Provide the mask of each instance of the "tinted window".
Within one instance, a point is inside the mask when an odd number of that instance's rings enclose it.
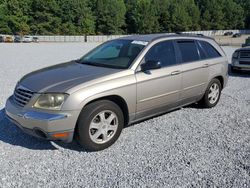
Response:
[[[196,45],[194,41],[178,41],[178,45],[180,49],[182,57],[182,62],[189,62],[196,61],[200,59],[199,56],[198,51]]]
[[[115,44],[111,46],[108,46],[98,53],[94,54],[93,57],[94,58],[100,59],[101,58],[105,58],[103,59],[110,58],[114,58],[118,57],[120,52],[121,46],[120,44]]]
[[[162,66],[163,67],[170,66],[176,64],[176,60],[174,47],[172,41],[166,41],[158,43],[152,47],[151,48],[147,53],[145,56],[145,62],[150,61],[157,61],[161,62]]]
[[[208,58],[212,58],[221,57],[220,53],[210,44],[207,42],[203,41],[199,41],[199,42],[201,46],[205,51],[208,57]]]
[[[143,45],[135,44],[131,44],[128,49],[127,55],[130,57],[137,57],[137,56],[141,51],[144,47]]]
[[[206,54],[203,49],[199,43],[196,43],[199,45],[197,45],[199,52],[201,61],[202,60],[207,59],[208,58]]]
[[[115,40],[107,42],[99,46],[81,58],[78,62],[84,64],[86,64],[94,66],[100,66],[104,67],[115,68],[124,69],[129,67],[138,55],[147,44],[147,42],[142,41],[122,40],[118,40]]]

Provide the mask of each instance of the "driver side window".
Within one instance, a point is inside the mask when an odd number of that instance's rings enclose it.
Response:
[[[171,66],[176,64],[176,58],[175,53],[174,46],[172,41],[162,41],[164,42],[160,42],[151,47],[151,48],[147,53],[144,58],[145,60],[145,62],[152,61],[162,62],[161,63],[162,67],[164,67]]]

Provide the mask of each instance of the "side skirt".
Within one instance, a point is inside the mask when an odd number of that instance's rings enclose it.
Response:
[[[134,115],[135,119],[129,122],[129,125],[148,119],[165,114],[171,111],[173,111],[180,108],[184,107],[197,102],[204,96],[202,95],[200,95],[198,96],[183,100],[183,101],[158,107],[156,108],[143,111],[139,112]]]

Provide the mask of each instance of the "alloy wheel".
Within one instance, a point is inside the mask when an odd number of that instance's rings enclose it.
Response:
[[[102,144],[106,143],[113,138],[113,137],[116,133],[118,126],[118,118],[116,114],[112,111],[108,110],[106,110],[97,114],[92,120],[89,127],[89,135],[92,141],[97,144]]]

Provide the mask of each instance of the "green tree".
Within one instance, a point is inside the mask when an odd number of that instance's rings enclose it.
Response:
[[[8,25],[8,13],[7,13],[8,11],[6,3],[2,2],[0,5],[0,33],[5,34],[10,34],[12,32],[10,27]]]
[[[250,0],[236,0],[236,3],[240,5],[244,10],[244,16],[245,28],[250,29],[250,10],[249,12],[250,8]]]
[[[127,10],[126,13],[125,17],[126,27],[126,32],[130,34],[132,33],[132,34],[137,32],[136,21],[136,12],[137,0],[125,0],[126,10]]]
[[[156,0],[45,0],[0,0],[0,33],[9,34],[38,34],[49,35],[62,34],[73,35],[96,34],[112,34],[135,33],[148,33],[171,32],[191,30],[232,29],[239,29],[250,28],[250,0]]]
[[[158,0],[159,4],[159,13],[160,11],[159,18],[159,22],[161,27],[161,31],[164,32],[173,32],[191,30],[199,30],[200,28],[200,12],[198,7],[195,3],[194,0],[170,0],[172,1],[166,0]]]
[[[223,11],[223,5],[222,1],[212,0],[197,0],[197,4],[199,5],[201,13],[201,27],[203,30],[218,29],[224,29],[225,27],[225,23],[224,18],[225,14]]]
[[[61,22],[61,18],[59,17],[60,13],[60,9],[57,2],[54,0],[47,1],[41,0],[33,0],[32,3],[31,23],[32,23],[31,27],[32,33],[37,34],[46,35],[57,34],[61,34],[60,30]]]
[[[28,24],[29,18],[27,14],[29,9],[29,2],[28,0],[24,1],[14,0],[9,0],[7,1],[2,1],[2,3],[0,5],[0,16],[1,14],[0,21],[0,30],[5,33],[9,33],[16,34],[16,33],[21,34],[25,34],[29,33],[30,29],[30,28]]]
[[[170,27],[171,23],[170,18],[170,6],[171,2],[168,0],[158,0],[154,1],[154,3],[156,8],[157,14],[156,14],[158,18],[159,28],[159,32],[170,32]]]
[[[96,31],[97,33],[106,34],[121,34],[123,33],[123,29],[125,25],[125,17],[126,9],[125,4],[123,0],[97,0],[96,11]]]
[[[88,2],[85,0],[80,1],[78,0],[60,0],[58,2],[60,9],[60,17],[62,21],[61,32],[65,34],[73,35],[78,34],[94,34],[95,32],[95,19],[89,6]]]
[[[246,28],[250,29],[250,10],[249,12],[250,8],[250,1],[247,1],[245,5],[245,18]]]
[[[157,12],[157,7],[153,1],[151,0],[139,0],[137,1],[136,10],[135,22],[136,28],[136,32],[139,33],[146,33],[144,34],[151,33],[155,33],[160,31],[159,18]]]
[[[200,24],[200,11],[198,6],[196,5],[194,0],[186,0],[184,1],[185,5],[185,6],[189,16],[190,16],[192,21],[190,22],[192,22],[189,28],[189,30],[199,30],[201,29]]]
[[[232,0],[224,0],[223,3],[223,11],[225,15],[224,18],[225,24],[225,28],[236,29],[240,29],[244,28],[244,9],[238,4]]]
[[[191,24],[191,19],[188,14],[185,10],[184,6],[177,4],[171,6],[172,10],[171,11],[171,31],[184,31],[189,30],[189,28]]]

